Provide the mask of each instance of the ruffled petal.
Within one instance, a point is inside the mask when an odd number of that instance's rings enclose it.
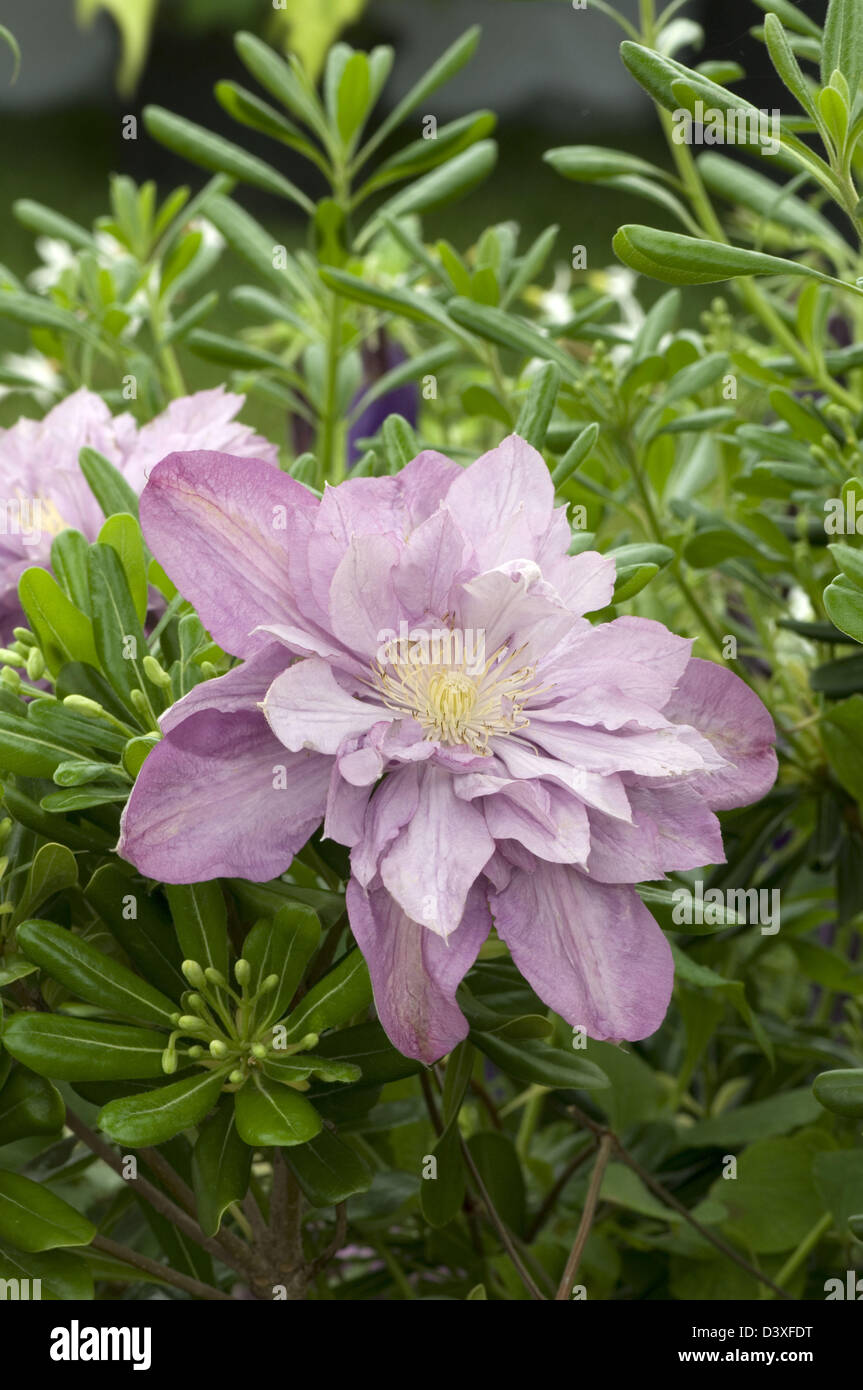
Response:
[[[506,941],[516,965],[544,1002],[573,1026],[583,1027],[589,1036],[598,1040],[638,1040],[657,1030],[667,1010],[673,983],[672,954],[667,939],[632,887],[596,884],[571,867],[542,864],[532,872],[515,869],[507,887],[489,899],[498,934]]]

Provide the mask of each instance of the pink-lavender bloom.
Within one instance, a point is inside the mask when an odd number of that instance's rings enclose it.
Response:
[[[515,435],[466,469],[428,450],[394,477],[350,479],[317,498],[284,473],[207,452],[171,455],[154,468],[140,504],[147,543],[222,647],[244,660],[226,675],[198,686],[164,715],[162,739],[144,763],[123,818],[120,853],[147,875],[172,884],[232,875],[262,881],[280,874],[316,827],[351,850],[350,926],[369,963],[380,1020],[400,1051],[430,1063],[453,1048],[468,1032],[455,992],[493,926],[536,993],[563,1018],[598,1039],[640,1039],[659,1027],[669,1002],[673,971],[669,944],[632,885],[724,860],[717,810],[746,804],[764,795],[776,776],[773,722],[755,694],[730,671],[690,655],[691,642],[649,619],[628,616],[594,626],[583,616],[607,606],[613,593],[614,561],[591,551],[570,557],[571,532],[540,454]]]
[[[234,419],[245,398],[218,387],[175,400],[158,416],[140,428],[130,413],[113,416],[101,397],[82,388],[54,407],[42,420],[22,418],[8,429],[0,429],[0,638],[10,640],[12,626],[22,620],[16,589],[21,575],[30,565],[49,565],[51,544],[60,531],[72,526],[94,541],[105,518],[79,467],[78,454],[85,445],[97,450],[118,468],[137,493],[144,487],[150,468],[168,453],[200,445],[278,464],[277,448]]]

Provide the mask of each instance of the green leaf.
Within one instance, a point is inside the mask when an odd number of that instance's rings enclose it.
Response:
[[[88,560],[95,646],[99,656],[90,663],[100,665],[117,694],[138,721],[141,717],[131,693],[136,690],[142,692],[153,714],[164,707],[162,692],[150,682],[143,669],[143,658],[147,653],[146,642],[119,556],[112,546],[96,542],[90,549]]]
[[[817,1130],[806,1130],[791,1138],[765,1139],[750,1146],[738,1158],[736,1180],[717,1179],[710,1190],[711,1195],[726,1207],[728,1214],[725,1229],[732,1238],[750,1250],[760,1254],[777,1253],[794,1248],[804,1239],[823,1213],[823,1206],[815,1185],[812,1170],[815,1157],[832,1143],[828,1136]]]
[[[38,850],[29,869],[24,892],[18,900],[12,919],[14,925],[31,915],[55,894],[71,888],[77,884],[78,868],[74,854],[64,845],[49,842]]]
[[[154,1031],[57,1015],[20,1012],[8,1020],[3,1029],[3,1044],[11,1055],[38,1074],[52,1079],[74,1081],[132,1080],[163,1077],[162,1056],[166,1043],[165,1035]]]
[[[0,1092],[0,1145],[8,1144],[29,1136],[58,1133],[64,1125],[65,1108],[62,1098],[51,1082],[22,1066],[17,1066]]]
[[[863,1119],[863,1067],[854,1069],[840,1069],[821,1073],[813,1082],[813,1091],[816,1098],[826,1109],[843,1116],[856,1119]]]
[[[148,597],[147,566],[143,539],[136,516],[126,513],[116,513],[108,518],[99,532],[98,541],[114,549],[120,559],[139,622],[143,624],[147,615]]]
[[[820,726],[822,738],[833,772],[846,791],[858,801],[863,801],[863,695],[856,694],[833,706],[823,715]]]
[[[138,518],[138,496],[117,468],[105,457],[89,446],[84,446],[79,453],[79,465],[90,489],[106,517],[119,513],[126,513]]]
[[[256,1008],[256,1020],[260,1026],[282,1017],[287,1010],[302,979],[307,965],[319,945],[321,930],[318,916],[306,905],[285,903],[272,918],[258,922],[249,933],[243,945],[243,955],[253,968],[249,992],[256,993],[264,979],[275,974],[279,983],[274,990],[261,998]]]
[[[90,620],[66,596],[52,575],[42,568],[34,567],[24,571],[19,582],[19,597],[31,627],[43,652],[49,670],[55,675],[63,664],[70,661],[82,661],[94,666],[98,665],[93,630]]]
[[[831,282],[831,278],[805,264],[726,244],[659,230],[635,224],[620,227],[613,239],[613,249],[620,260],[635,271],[671,284],[702,284],[719,282],[741,276],[782,274],[804,276]]]
[[[306,993],[298,1005],[285,1021],[286,1038],[289,1042],[310,1033],[323,1033],[326,1029],[339,1027],[367,1008],[372,1000],[372,990],[367,966],[360,950],[354,949],[348,953]]]
[[[371,1021],[333,1032],[320,1040],[316,1048],[317,1055],[356,1064],[361,1068],[361,1079],[355,1083],[358,1088],[375,1087],[419,1073],[422,1064],[414,1059],[405,1057],[393,1046],[379,1022]]]
[[[227,979],[229,971],[229,945],[227,929],[227,912],[223,893],[218,881],[188,885],[166,885],[165,890],[183,957],[198,962],[204,969],[215,968]]]
[[[115,864],[108,863],[98,869],[84,889],[84,897],[93,906],[108,929],[144,977],[170,998],[178,998],[189,986],[180,970],[181,958],[171,920],[154,896],[149,896]]]
[[[477,1046],[504,1072],[518,1081],[555,1088],[595,1090],[609,1087],[608,1078],[600,1068],[574,1051],[549,1045],[540,1040],[528,1039],[511,1042],[494,1033],[476,1031],[472,1036]]]
[[[764,30],[765,41],[774,68],[789,91],[795,96],[801,107],[812,115],[814,114],[814,105],[811,92],[780,19],[776,13],[768,13],[765,19]]]
[[[843,1150],[836,1152],[822,1152],[815,1157],[813,1171],[816,1187],[826,1208],[832,1213],[839,1231],[843,1231],[851,1218],[863,1211],[863,1154],[858,1150]]]
[[[51,565],[54,575],[70,600],[80,612],[89,617],[90,604],[87,562],[89,543],[82,533],[73,529],[66,529],[54,538],[51,547]]]
[[[540,451],[543,447],[560,385],[560,371],[554,363],[548,362],[543,364],[533,377],[515,427],[515,432]]]
[[[132,1096],[110,1102],[99,1112],[98,1125],[109,1139],[135,1147],[158,1145],[202,1121],[215,1104],[225,1079],[226,1067],[212,1072],[196,1072],[180,1081],[145,1094]]]
[[[321,1117],[307,1099],[291,1087],[274,1082],[265,1077],[254,1075],[236,1095],[236,1126],[241,1139],[251,1147],[288,1146],[306,1143],[322,1130]]]
[[[476,111],[438,128],[435,139],[420,138],[404,147],[378,167],[356,196],[357,203],[376,190],[401,179],[412,177],[442,163],[449,158],[490,135],[495,130],[496,118],[491,111]]]
[[[349,146],[359,133],[368,113],[371,95],[369,62],[365,53],[355,51],[344,66],[338,85],[336,105],[336,124],[344,145]]]
[[[565,377],[572,379],[576,374],[575,363],[565,351],[537,328],[512,314],[495,307],[480,305],[466,298],[456,297],[449,301],[447,309],[453,319],[474,334],[507,348],[556,363]]]
[[[60,1247],[89,1244],[96,1233],[96,1227],[66,1202],[57,1196],[44,1185],[12,1172],[0,1170],[0,1239],[25,1252],[39,1252]]]
[[[362,248],[380,227],[382,217],[395,218],[428,210],[465,195],[486,178],[497,161],[497,146],[493,140],[482,140],[453,157],[440,167],[420,177],[385,202],[362,228],[356,240],[357,247]]]
[[[373,1173],[367,1162],[352,1146],[341,1139],[330,1129],[322,1129],[320,1133],[301,1145],[292,1147],[285,1155],[285,1162],[295,1177],[308,1201],[314,1206],[326,1206],[339,1204],[357,1193],[367,1191],[371,1185]]]
[[[821,80],[825,86],[829,83],[833,72],[837,69],[847,80],[852,99],[858,95],[863,79],[863,22],[856,0],[830,0],[824,27],[821,56]]]
[[[86,1261],[77,1255],[65,1250],[50,1250],[39,1253],[31,1253],[0,1246],[0,1280],[30,1281],[28,1287],[32,1290],[34,1281],[38,1281],[40,1286],[39,1298],[43,1301],[64,1301],[91,1300],[94,1296],[93,1276]]]
[[[724,1146],[734,1147],[763,1138],[781,1135],[815,1122],[821,1112],[808,1087],[804,1087],[738,1106],[679,1129],[678,1140],[680,1148]]]
[[[199,1222],[206,1236],[211,1237],[218,1233],[224,1213],[233,1203],[242,1201],[248,1188],[251,1169],[252,1151],[239,1137],[236,1126],[233,1097],[224,1096],[216,1109],[201,1125],[192,1156],[192,1175]]]
[[[476,49],[481,33],[480,27],[475,25],[470,28],[446,50],[397,104],[358,155],[356,163],[360,165],[382,144],[393,130],[434,91],[449,80],[469,61]]]
[[[580,145],[555,148],[545,152],[543,158],[556,172],[566,178],[582,182],[598,182],[624,175],[644,176],[649,179],[668,178],[668,174],[653,164],[627,152],[611,149],[601,146]]]
[[[468,1147],[495,1209],[509,1229],[521,1237],[525,1234],[526,1214],[526,1195],[525,1180],[513,1141],[507,1133],[482,1130],[467,1138]]]
[[[149,134],[169,149],[205,169],[220,172],[296,203],[309,215],[314,211],[314,205],[302,191],[267,163],[207,129],[159,107],[149,106],[144,109],[144,123]]]
[[[863,593],[857,585],[842,573],[824,589],[823,600],[827,614],[837,629],[859,642],[863,643]]]
[[[466,1183],[465,1170],[457,1122],[451,1122],[437,1141],[432,1152],[433,1165],[429,1165],[428,1177],[424,1171],[420,1191],[420,1201],[423,1217],[435,1229],[443,1228],[456,1218],[465,1199]]]
[[[138,976],[72,932],[51,921],[27,921],[18,928],[16,941],[25,955],[78,997],[111,1013],[119,1013],[133,1019],[170,1028],[177,1009],[172,1001]]]

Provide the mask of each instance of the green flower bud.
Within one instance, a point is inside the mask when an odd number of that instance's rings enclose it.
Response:
[[[17,672],[10,666],[5,666],[0,673],[0,682],[16,694],[21,687],[21,679]]]
[[[220,987],[225,988],[227,984],[225,978],[220,971],[213,967],[207,967],[204,972],[205,977],[207,982]]]
[[[224,1041],[217,1039],[213,1039],[209,1045],[209,1049],[211,1056],[217,1059],[221,1059],[228,1055],[228,1049]]]
[[[17,642],[26,647],[37,645],[35,635],[30,630],[24,627],[14,627],[13,634]]]
[[[251,966],[247,959],[241,958],[236,963],[234,967],[234,972],[237,982],[242,986],[248,985],[251,978]]]
[[[267,994],[275,990],[279,983],[279,976],[276,974],[271,974],[264,979],[260,987],[260,994]]]
[[[184,1032],[193,1034],[198,1034],[208,1031],[207,1026],[199,1017],[192,1015],[184,1015],[179,1018],[178,1027]]]
[[[178,1063],[177,1053],[173,1048],[169,1047],[164,1050],[162,1054],[162,1068],[165,1073],[170,1075],[176,1072]]]
[[[188,959],[182,962],[181,969],[183,974],[189,983],[196,989],[200,989],[205,987],[206,983],[205,973],[200,964],[194,960]]]
[[[268,1056],[267,1049],[262,1043],[256,1043],[252,1046],[251,1051],[253,1056],[262,1060]]]
[[[229,1081],[234,1084],[240,1084],[244,1079],[244,1074],[241,1069],[237,1069],[229,1073]]]
[[[26,668],[28,679],[33,680],[37,680],[41,678],[45,670],[45,662],[43,654],[39,648],[34,646],[29,651],[26,660]]]
[[[102,705],[88,697],[76,694],[65,696],[62,704],[74,712],[93,717],[101,717],[104,713]]]
[[[171,687],[171,678],[153,655],[148,654],[143,657],[142,665],[145,673],[152,683],[160,688],[166,689]]]

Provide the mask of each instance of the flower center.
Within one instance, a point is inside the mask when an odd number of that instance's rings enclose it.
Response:
[[[451,746],[467,745],[477,754],[486,755],[490,738],[511,733],[528,725],[522,706],[539,689],[531,684],[535,671],[531,666],[512,667],[521,649],[510,652],[503,646],[478,669],[468,669],[465,661],[427,660],[423,643],[413,643],[402,660],[394,658],[386,665],[379,663],[373,667],[374,685],[389,709],[414,719],[422,726],[425,738]]]

